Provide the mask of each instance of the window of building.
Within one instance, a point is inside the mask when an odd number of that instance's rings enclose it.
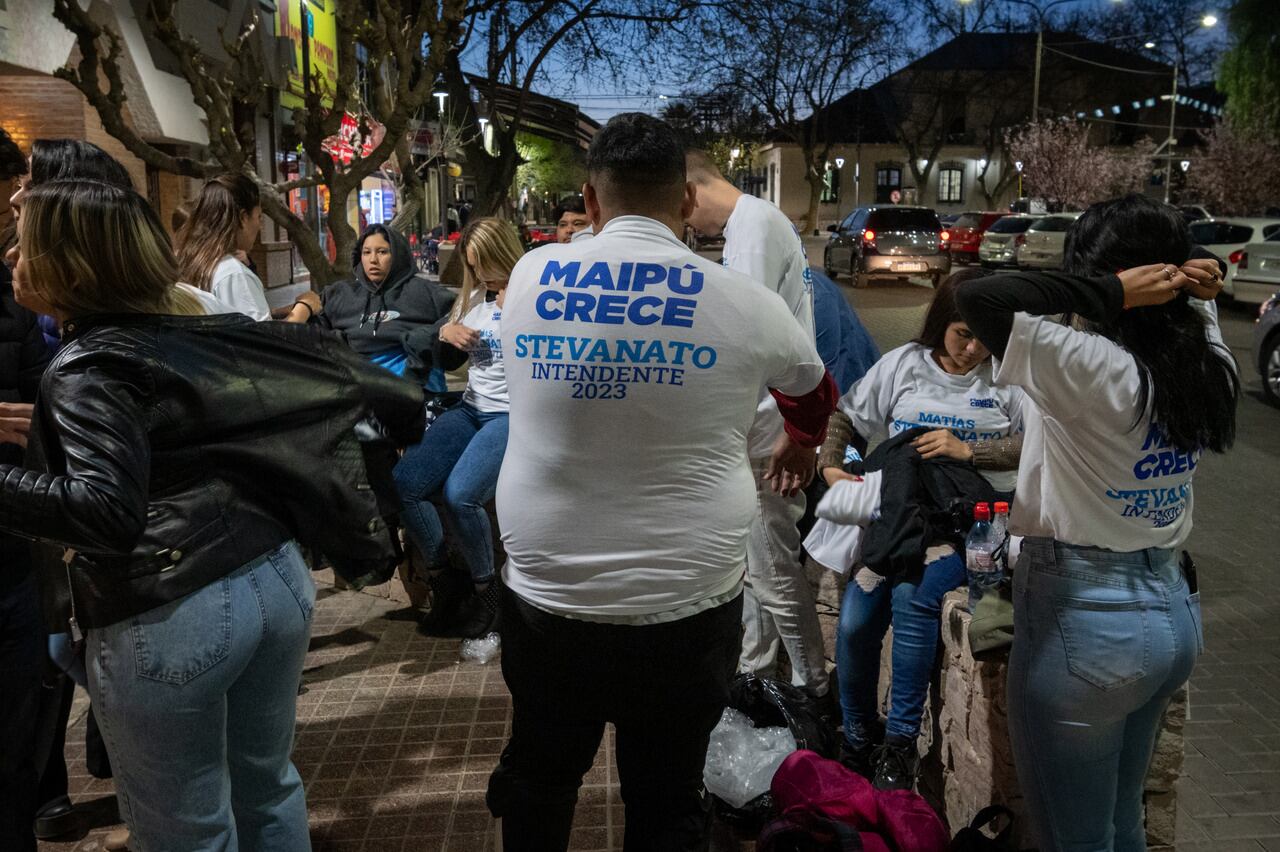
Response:
[[[957,166],[945,166],[939,171],[938,184],[938,195],[937,199],[939,204],[961,203],[963,199],[963,170]]]
[[[769,169],[768,189],[769,193],[769,200],[774,203],[777,203],[776,193],[777,183],[776,164],[770,164]]]
[[[840,191],[840,169],[834,167],[828,166],[825,171],[823,179],[823,186],[820,198],[821,203],[832,204],[838,204]]]
[[[901,189],[901,176],[902,172],[901,164],[878,164],[876,170],[876,203],[881,204],[892,203],[892,193]]]

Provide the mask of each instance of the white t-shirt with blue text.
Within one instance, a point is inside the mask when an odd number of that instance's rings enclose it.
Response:
[[[748,528],[756,510],[756,491],[745,448],[759,399],[771,387],[795,397],[812,391],[825,371],[810,334],[776,294],[691,252],[667,226],[646,217],[624,216],[613,219],[591,240],[547,246],[526,255],[511,273],[502,319],[502,338],[511,404],[509,440],[497,488],[497,513],[507,556],[504,579],[516,594],[542,609],[578,617],[629,618],[671,613],[736,594],[743,582]]]
[[[1192,479],[1201,454],[1174,448],[1146,414],[1138,419],[1139,365],[1120,345],[1099,335],[1069,328],[1046,318],[1017,313],[1004,357],[996,366],[995,378],[1001,388],[1022,388],[1033,404],[1026,407],[1026,431],[1018,474],[1017,499],[1011,508],[1010,531],[1025,536],[1049,537],[1068,544],[1131,552],[1151,547],[1176,548],[1184,543],[1192,528]],[[1214,305],[1192,299],[1204,318],[1209,341],[1222,343]]]
[[[503,412],[509,409],[509,398],[503,358],[501,331],[502,310],[498,306],[496,301],[486,301],[481,293],[479,299],[460,321],[462,325],[477,330],[479,334],[478,342],[467,350],[469,356],[468,379],[463,398],[464,402],[485,413]]]
[[[886,353],[840,400],[839,407],[852,421],[857,432],[866,439],[890,437],[916,427],[945,428],[962,440],[972,442],[1005,438],[1023,431],[1025,396],[1018,388],[995,386],[990,359],[964,375],[953,375],[942,369],[934,359],[929,347],[912,342]],[[982,474],[1000,491],[1013,490],[1018,472],[981,470]]]

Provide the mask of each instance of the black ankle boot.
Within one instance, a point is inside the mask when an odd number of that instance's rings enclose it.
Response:
[[[877,748],[874,755],[875,771],[872,781],[875,788],[881,790],[910,789],[914,788],[919,767],[919,755],[914,741],[906,742],[890,740]]]
[[[425,635],[435,637],[446,637],[457,634],[448,633],[449,625],[456,621],[460,608],[467,599],[472,587],[470,578],[461,572],[449,569],[431,573],[427,579],[432,592],[430,609],[419,620],[418,631]]]
[[[878,743],[869,742],[861,746],[853,746],[843,739],[840,745],[839,762],[846,768],[871,781],[874,774],[874,753],[880,747]]]
[[[480,638],[497,629],[498,608],[500,584],[496,577],[482,590],[474,590],[472,595],[462,602],[455,619],[450,626],[450,635],[466,639]]]

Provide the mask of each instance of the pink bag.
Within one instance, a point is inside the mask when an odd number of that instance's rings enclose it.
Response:
[[[876,791],[869,781],[833,760],[826,759],[812,751],[800,750],[787,757],[774,775],[770,791],[780,812],[785,813],[792,809],[812,811],[854,827],[859,831],[865,852],[947,852],[949,836],[941,820],[925,800],[911,790]]]
[[[878,826],[879,833],[888,840],[891,846],[903,852],[947,852],[950,842],[950,837],[942,821],[930,805],[918,794],[909,790],[875,791],[880,820]]]
[[[795,807],[817,812],[863,831],[876,827],[879,821],[875,791],[869,781],[846,768],[837,761],[826,759],[813,751],[799,750],[788,756],[779,767],[772,780],[771,790],[775,804],[781,813]]]

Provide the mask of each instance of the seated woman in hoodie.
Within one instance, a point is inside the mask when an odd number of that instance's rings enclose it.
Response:
[[[322,306],[316,318],[323,326],[341,333],[353,350],[394,373],[416,379],[432,392],[446,391],[444,371],[460,366],[465,357],[440,349],[439,329],[448,321],[454,297],[446,288],[417,274],[407,239],[400,233],[380,224],[367,226],[353,250],[353,279],[329,285],[321,294]]]

